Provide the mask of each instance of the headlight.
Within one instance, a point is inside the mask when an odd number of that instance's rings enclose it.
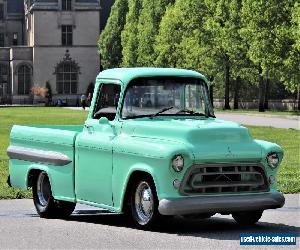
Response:
[[[277,153],[270,153],[269,155],[268,153],[267,159],[268,165],[273,168],[274,168],[278,167],[279,163],[279,157]]]
[[[175,171],[178,172],[182,171],[184,164],[184,158],[180,155],[175,155],[172,160],[172,166]]]

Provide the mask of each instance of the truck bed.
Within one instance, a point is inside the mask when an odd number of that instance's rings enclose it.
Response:
[[[47,172],[50,180],[50,181],[56,184],[51,186],[56,188],[52,190],[54,198],[71,201],[75,199],[74,188],[74,159],[75,155],[74,146],[77,134],[81,132],[83,127],[82,125],[77,126],[75,125],[39,126],[19,126],[17,125],[12,128],[10,136],[10,145],[7,151],[10,159],[9,163],[10,173],[10,181],[12,185],[24,189],[29,187],[28,179],[30,173],[36,169],[41,169]]]

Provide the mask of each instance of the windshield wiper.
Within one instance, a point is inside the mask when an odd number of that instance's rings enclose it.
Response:
[[[193,114],[191,115],[205,116],[207,119],[209,116],[203,113],[200,113],[192,110],[186,109],[181,109],[183,110],[179,110],[176,114],[184,113]]]
[[[150,116],[151,119],[156,116],[162,113],[174,108],[172,105],[171,107],[167,107],[162,109],[156,113]]]

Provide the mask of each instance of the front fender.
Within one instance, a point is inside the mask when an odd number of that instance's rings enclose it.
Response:
[[[121,211],[124,198],[130,177],[137,171],[146,173],[150,175],[153,179],[155,185],[158,198],[160,200],[166,197],[171,197],[178,196],[178,190],[174,189],[173,184],[174,179],[182,179],[185,171],[184,169],[181,173],[177,173],[172,169],[171,165],[173,154],[168,157],[158,158],[160,157],[148,157],[140,155],[135,155],[118,152],[114,152],[113,175],[112,179],[113,195],[114,207],[119,211]],[[194,158],[190,158],[191,154],[187,153],[183,153],[185,160],[185,164],[184,168],[187,169],[193,162]]]
[[[278,144],[262,140],[257,140],[256,138],[255,142],[261,146],[262,150],[262,157],[265,158],[266,158],[269,153],[274,152],[278,153],[280,162],[281,164],[284,155],[284,151],[283,150]]]
[[[277,144],[266,141],[260,140],[255,140],[255,142],[261,146],[262,150],[262,157],[261,162],[264,166],[268,177],[269,179],[271,176],[275,177],[275,182],[270,184],[270,187],[271,191],[277,191],[277,177],[281,162],[282,162],[284,154],[283,149],[278,145]],[[277,168],[272,168],[268,165],[267,158],[268,154],[275,152],[278,154],[279,158],[279,164]]]
[[[136,164],[132,166],[129,171],[125,178],[124,182],[120,195],[117,194],[117,192],[114,196],[114,202],[115,207],[118,207],[118,209],[120,212],[123,208],[126,191],[129,185],[129,181],[131,177],[134,173],[139,172],[145,173],[151,176],[154,182],[155,187],[157,187],[158,182],[155,176],[155,172],[154,172],[152,167],[148,165],[144,164]],[[121,200],[116,200],[119,199]]]

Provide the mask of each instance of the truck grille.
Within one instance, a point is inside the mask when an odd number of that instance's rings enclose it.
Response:
[[[207,165],[195,165],[190,168],[185,175],[184,179],[180,187],[180,194],[203,194],[220,193],[255,192],[259,192],[268,191],[269,188],[267,179],[264,170],[262,166],[258,164],[239,164],[235,165],[221,164],[211,164]]]

